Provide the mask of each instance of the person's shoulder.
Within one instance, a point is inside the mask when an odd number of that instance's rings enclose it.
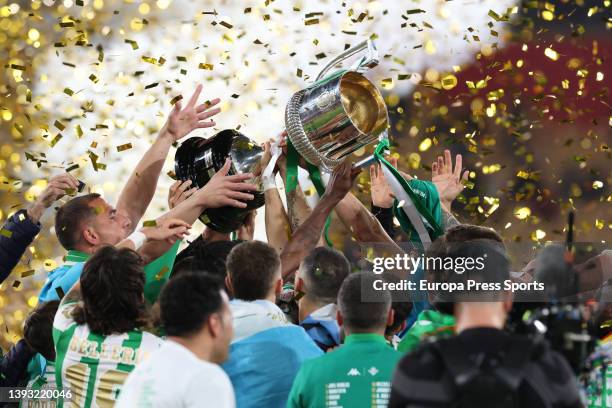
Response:
[[[441,340],[432,341],[426,341],[416,347],[413,351],[406,353],[397,352],[399,355],[399,362],[396,369],[408,377],[419,378],[424,376],[431,377],[438,377],[442,375],[444,371],[444,366],[436,351],[436,342],[443,341]]]

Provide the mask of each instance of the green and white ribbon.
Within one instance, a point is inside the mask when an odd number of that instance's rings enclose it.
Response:
[[[297,187],[298,181],[298,162],[300,156],[290,140],[287,136],[287,167],[285,185],[286,183],[286,192],[287,194],[293,191]],[[325,186],[321,177],[320,170],[315,166],[307,162],[308,164],[307,168],[312,182],[320,198],[325,192]],[[326,243],[329,247],[333,247],[333,244],[329,237],[329,230],[331,223],[331,214],[326,220],[324,230],[324,236]]]
[[[374,156],[381,165],[384,175],[392,191],[396,198],[396,203],[394,206],[394,212],[399,221],[404,231],[408,231],[408,222],[413,226],[419,236],[421,242],[425,248],[431,244],[432,239],[427,229],[426,224],[430,227],[433,232],[434,239],[443,234],[443,230],[417,194],[413,190],[398,170],[391,165],[383,156],[383,151],[389,148],[389,140],[385,136],[379,143],[375,149]]]

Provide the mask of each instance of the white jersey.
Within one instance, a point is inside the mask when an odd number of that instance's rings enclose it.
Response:
[[[56,359],[55,366],[57,386],[59,390],[67,389],[71,391],[72,397],[69,403],[64,404],[60,401],[57,407],[66,406],[88,408],[99,408],[112,407],[117,400],[123,384],[131,371],[152,352],[158,349],[162,343],[161,339],[151,334],[138,330],[134,330],[121,334],[105,336],[91,332],[87,325],[78,325],[71,316],[72,309],[79,303],[71,302],[60,306],[54,320],[53,327],[53,337],[56,350]]]
[[[47,361],[44,373],[36,375],[29,379],[26,388],[29,390],[38,391],[42,392],[42,395],[52,395],[53,391],[57,389],[56,384],[54,362],[50,361]],[[35,399],[23,398],[20,402],[19,408],[55,408],[57,403],[55,398],[47,399],[44,397],[40,399]]]
[[[200,359],[185,347],[173,341],[169,340],[145,362],[139,365],[129,376],[123,387],[119,400],[115,408],[193,408],[200,407],[235,408],[235,400],[233,388],[230,380],[226,373],[217,365]]]

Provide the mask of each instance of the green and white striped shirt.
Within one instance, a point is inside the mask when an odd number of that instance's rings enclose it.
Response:
[[[41,373],[41,368],[39,364],[34,364],[37,372],[37,374],[31,376],[27,384],[27,389],[35,390],[45,390],[52,391],[57,389],[56,385],[54,363],[54,362],[48,360],[44,372]],[[31,399],[25,398],[20,401],[19,408],[55,408],[57,403],[55,399],[50,400],[40,399]],[[37,363],[34,359],[30,364]],[[31,370],[29,366],[27,370]]]
[[[106,336],[99,335],[90,331],[87,325],[79,325],[73,320],[71,313],[77,302],[70,302],[60,306],[53,323],[53,338],[56,350],[55,372],[58,391],[68,387],[73,395],[69,405],[84,408],[99,408],[112,407],[118,398],[122,386],[130,372],[142,361],[161,346],[162,340],[154,335],[138,330],[133,330],[126,333]],[[62,401],[58,401],[58,407],[63,407]]]

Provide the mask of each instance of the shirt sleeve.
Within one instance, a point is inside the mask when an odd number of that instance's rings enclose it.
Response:
[[[0,229],[3,233],[0,233],[0,284],[10,275],[12,270],[17,264],[21,257],[40,230],[40,224],[32,222],[28,216],[26,210],[20,210],[8,219]]]
[[[80,262],[72,266],[64,273],[44,286],[41,292],[40,299],[42,301],[46,301],[61,300],[59,294],[60,291],[65,296],[69,291],[80,278],[83,270],[84,263]]]
[[[60,336],[69,328],[76,323],[73,318],[71,314],[75,306],[79,304],[79,302],[67,302],[67,303],[60,305],[53,322],[53,340],[55,345],[58,341]]]

